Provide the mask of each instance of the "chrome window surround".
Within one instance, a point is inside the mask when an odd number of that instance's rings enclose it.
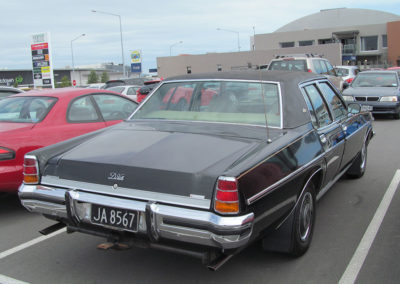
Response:
[[[280,127],[268,126],[270,128],[283,129],[283,119],[284,115],[283,110],[282,91],[280,82],[272,81],[255,80],[229,79],[191,79],[193,80],[187,79],[189,80],[176,80],[164,82],[160,84],[147,95],[145,99],[136,109],[127,120],[130,121],[135,121],[132,118],[138,110],[139,111],[144,104],[162,85],[171,83],[204,82],[234,82],[255,83],[259,83],[274,84],[278,86],[278,91],[280,107]],[[262,127],[266,127],[261,125],[251,124],[229,123],[225,122],[193,121],[187,120],[191,122],[206,123],[210,123],[227,124],[253,126]],[[182,121],[180,120],[168,120],[171,121]],[[139,120],[145,120],[144,118]]]

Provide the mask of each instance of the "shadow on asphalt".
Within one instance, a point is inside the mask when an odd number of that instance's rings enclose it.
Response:
[[[23,211],[27,211],[26,210],[21,204],[17,193],[0,193],[0,218],[5,215],[7,214],[11,214]]]

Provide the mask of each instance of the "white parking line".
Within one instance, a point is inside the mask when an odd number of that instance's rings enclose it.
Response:
[[[64,228],[45,236],[41,236],[37,238],[22,244],[10,249],[0,253],[0,260],[6,257],[22,250],[29,247],[48,239],[64,232],[66,232],[66,228]]]
[[[0,273],[0,284],[30,284],[27,282],[22,281],[12,278],[8,277],[4,275],[1,275]]]
[[[339,284],[350,284],[354,283],[359,273],[374,240],[381,225],[392,200],[400,182],[400,170],[398,169],[395,174],[379,206],[376,211],[374,216],[369,225],[346,270],[339,281]]]

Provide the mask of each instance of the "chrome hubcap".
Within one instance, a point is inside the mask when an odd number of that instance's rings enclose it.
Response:
[[[300,238],[302,242],[306,241],[310,234],[312,226],[314,209],[313,199],[311,193],[307,192],[303,198],[300,210],[300,215],[299,226]]]

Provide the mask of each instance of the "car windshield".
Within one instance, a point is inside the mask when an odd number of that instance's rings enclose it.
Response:
[[[0,100],[0,122],[12,122],[31,123],[35,123],[41,121],[47,114],[53,106],[57,99],[52,97],[11,97]]]
[[[398,85],[396,74],[392,73],[386,73],[388,74],[382,73],[359,73],[358,75],[353,81],[351,85],[353,87],[397,87]]]
[[[284,59],[283,60],[275,61],[271,62],[271,63],[268,69],[271,70],[278,70],[297,71],[307,71],[307,67],[306,60],[285,59]]]
[[[261,125],[266,126],[266,118],[269,127],[281,127],[281,105],[278,84],[273,83],[226,81],[212,81],[190,82],[181,82],[165,83],[154,92],[151,96],[138,110],[130,119],[155,119],[178,120],[199,121]]]

